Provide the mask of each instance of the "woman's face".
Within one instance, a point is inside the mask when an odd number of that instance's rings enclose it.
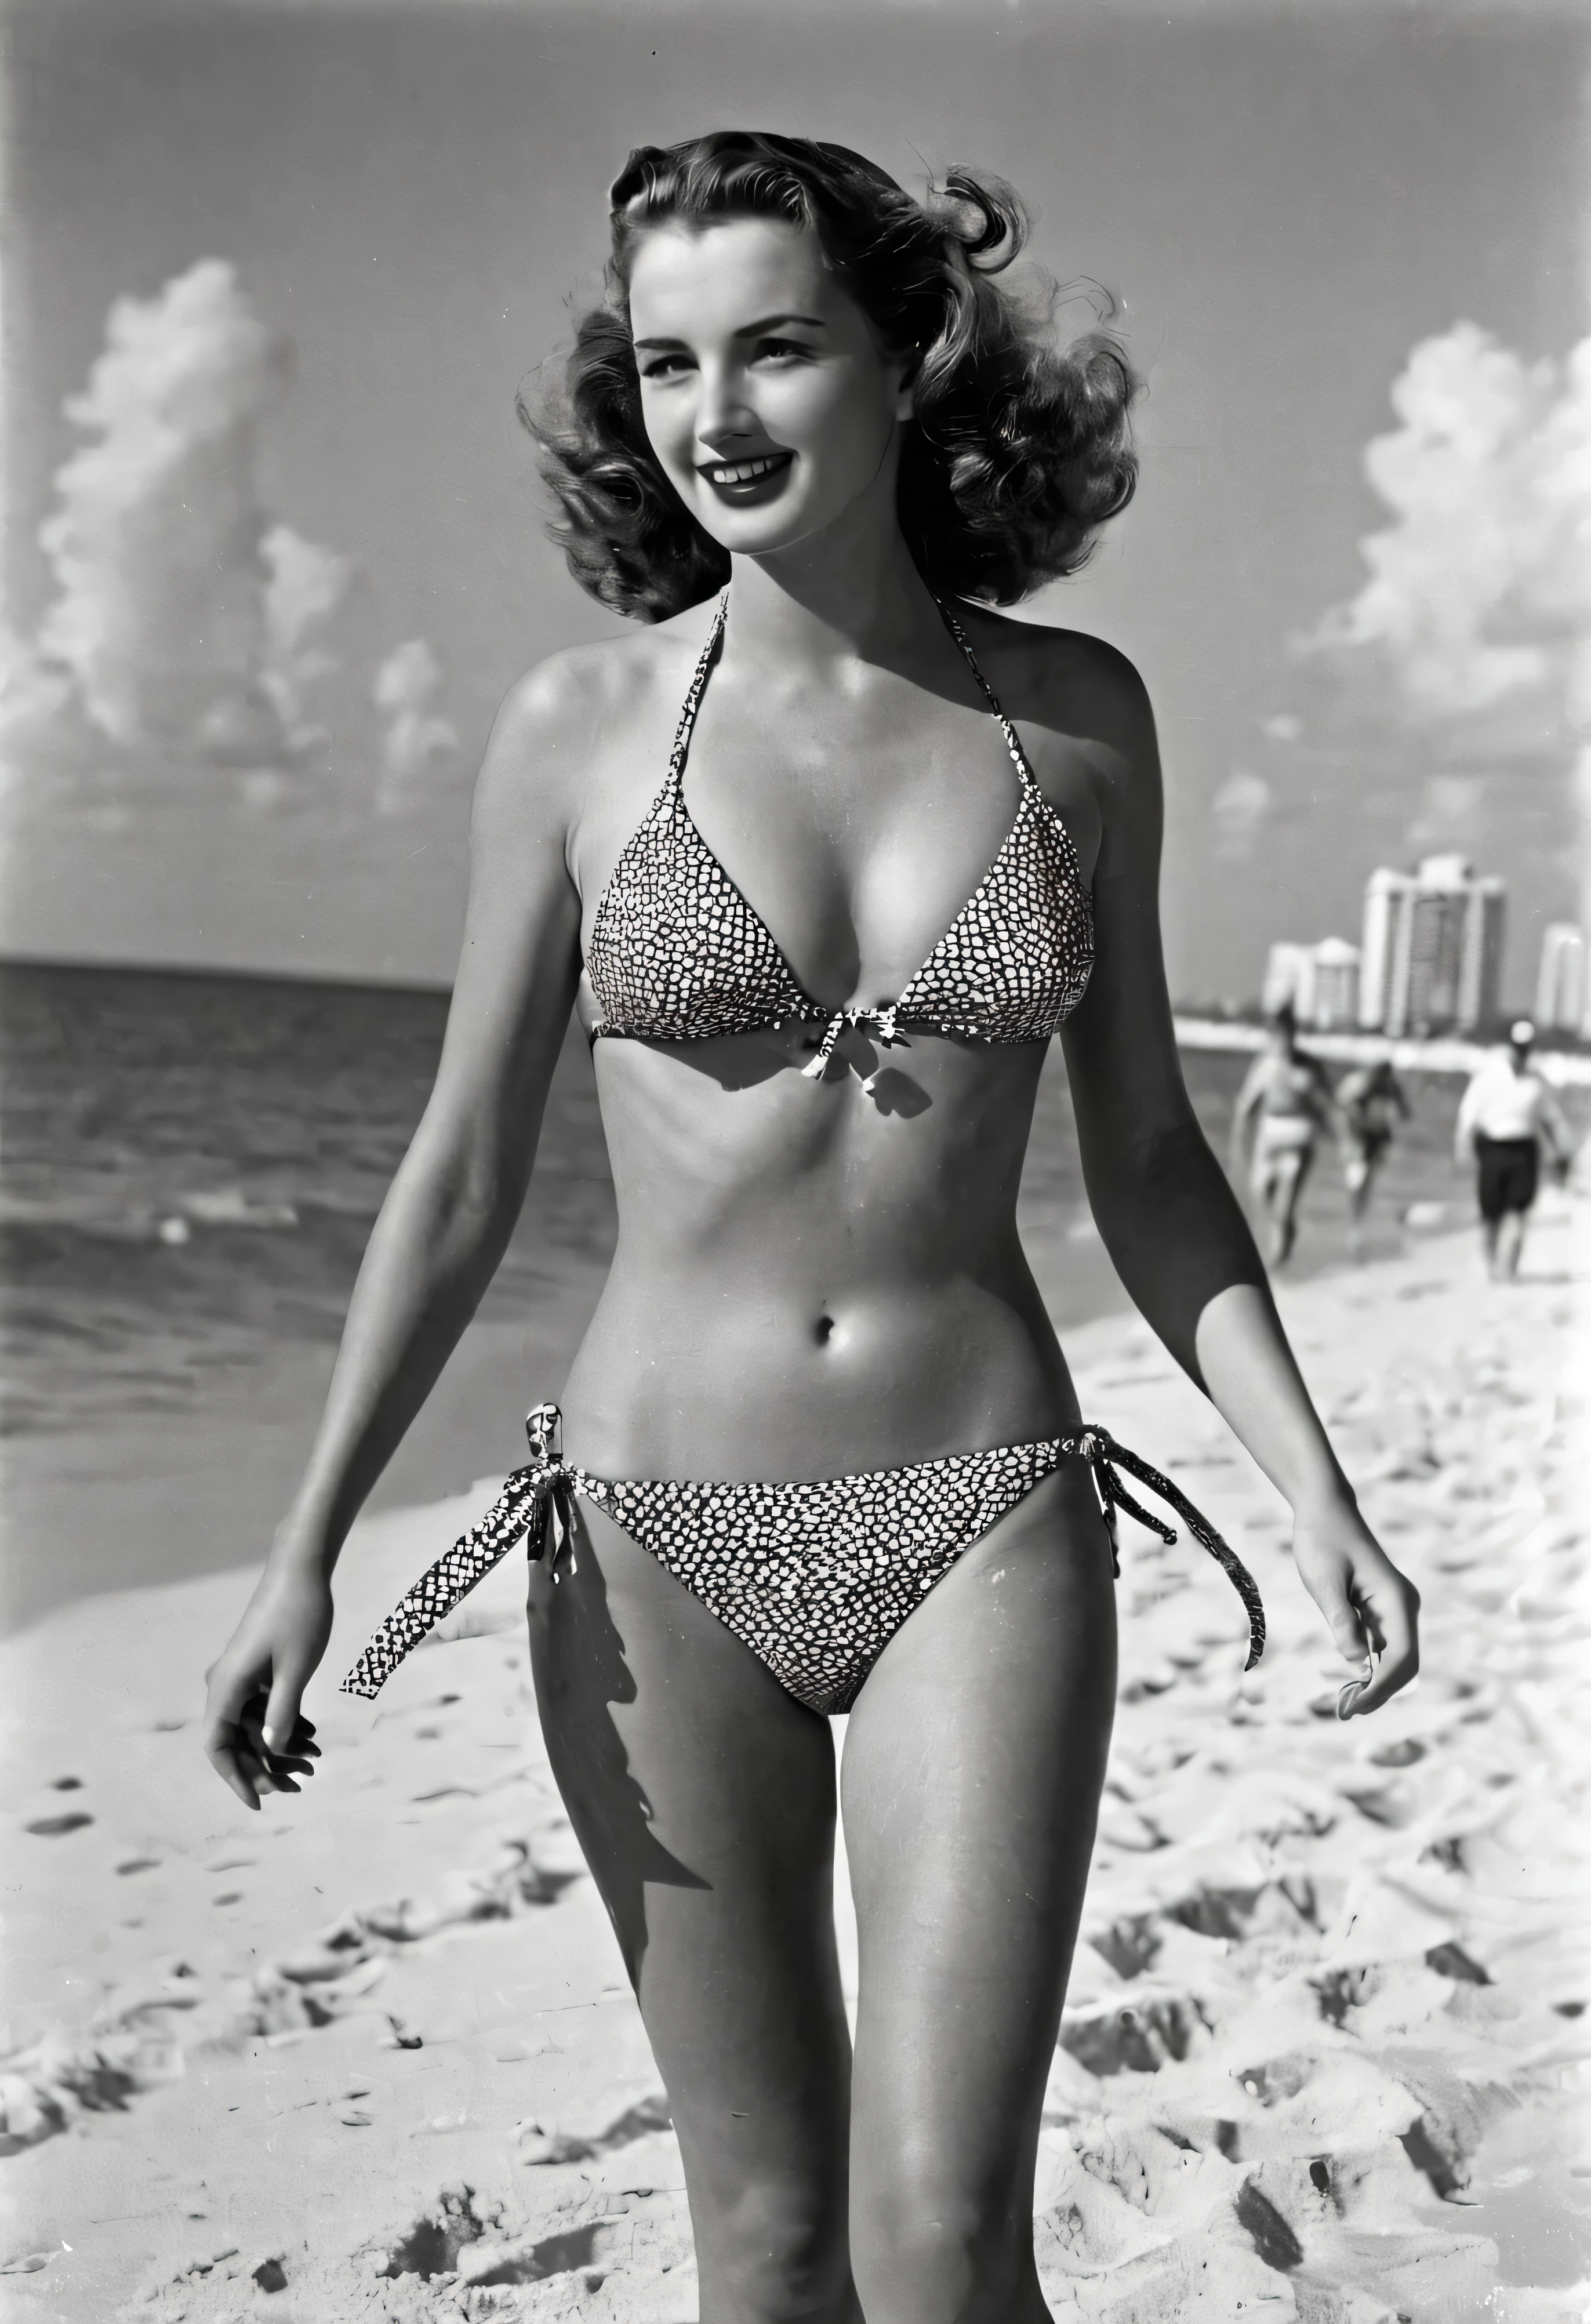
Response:
[[[787,548],[835,522],[881,475],[900,420],[910,417],[911,399],[901,384],[906,364],[882,353],[861,310],[825,265],[815,235],[777,221],[743,217],[698,231],[672,225],[654,229],[641,243],[631,265],[630,304],[645,426],[654,451],[683,501],[711,537],[732,552],[759,556]]]

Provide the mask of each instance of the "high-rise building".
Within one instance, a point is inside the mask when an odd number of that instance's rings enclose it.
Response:
[[[1440,855],[1425,858],[1412,874],[1378,868],[1366,885],[1358,1007],[1359,1023],[1394,1035],[1451,1029],[1473,1032],[1498,1015],[1506,883],[1497,877],[1477,877],[1462,855]]]
[[[1586,948],[1585,936],[1577,925],[1568,923],[1550,924],[1544,931],[1535,1006],[1535,1019],[1540,1028],[1591,1033],[1591,996],[1586,990]]]

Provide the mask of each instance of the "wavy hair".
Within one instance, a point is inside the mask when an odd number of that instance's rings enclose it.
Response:
[[[721,131],[667,148],[638,147],[610,189],[612,246],[602,301],[581,318],[561,378],[531,406],[521,394],[519,414],[538,444],[540,470],[561,512],[550,528],[580,586],[613,610],[653,622],[708,597],[729,578],[730,555],[694,519],[668,481],[646,437],[629,312],[628,281],[637,248],[648,232],[677,220],[700,229],[731,217],[765,216],[815,233],[826,260],[891,353],[910,352],[915,416],[905,430],[897,488],[898,520],[916,565],[935,594],[1008,604],[1083,564],[1099,527],[1127,504],[1137,477],[1127,423],[1137,383],[1120,344],[1101,329],[1062,350],[1021,300],[995,279],[1024,247],[1029,222],[1016,194],[996,177],[956,168],[919,203],[867,158],[840,145],[763,133]]]

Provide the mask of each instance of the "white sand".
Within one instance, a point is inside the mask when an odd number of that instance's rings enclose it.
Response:
[[[1485,1286],[1469,1239],[1283,1295],[1301,1357],[1376,1524],[1426,1595],[1428,1670],[1416,1690],[1371,1722],[1334,1721],[1339,1665],[1285,1558],[1280,1504],[1137,1322],[1111,1319],[1072,1337],[1085,1409],[1183,1482],[1255,1566],[1271,1613],[1271,1651],[1246,1681],[1238,1602],[1202,1553],[1124,1527],[1124,1683],[1102,1835],[1044,2135],[1039,2195],[1040,2264],[1056,2313],[1119,2324],[1258,2315],[1323,2324],[1536,2324],[1591,2315],[1591,2174],[1584,2103],[1591,1965],[1587,1958],[1586,1343],[1568,1205],[1544,1206],[1520,1286]],[[1,2060],[0,2313],[35,2324],[274,2319],[593,2317],[682,2324],[697,2311],[678,2156],[614,1943],[561,1819],[529,1706],[516,1559],[400,1674],[371,1712],[334,1688],[373,1624],[484,1497],[367,1520],[343,1566],[337,1639],[309,1699],[327,1756],[306,1798],[245,1815],[198,1752],[200,1675],[250,1586],[236,1572],[78,1602],[0,1648],[13,1784],[4,1844],[10,2056]]]

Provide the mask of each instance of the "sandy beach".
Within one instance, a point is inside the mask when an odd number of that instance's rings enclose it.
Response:
[[[1257,2315],[1322,2324],[1554,2324],[1591,2315],[1586,1649],[1586,1293],[1588,1202],[1544,1199],[1516,1287],[1488,1286],[1468,1234],[1280,1293],[1301,1360],[1376,1526],[1425,1595],[1428,1648],[1420,1684],[1371,1722],[1335,1721],[1339,1665],[1287,1561],[1281,1503],[1136,1318],[1107,1316],[1068,1337],[1085,1410],[1181,1480],[1249,1561],[1267,1598],[1271,1647],[1246,1679],[1238,1603],[1201,1552],[1124,1526],[1122,1692],[1099,1847],[1045,2118],[1036,2209],[1043,2282],[1055,2313],[1116,2324]],[[251,1585],[235,1571],[61,1605],[0,1647],[11,1790],[4,1849],[7,1989],[0,2075],[0,2312],[24,2324],[149,2323],[573,2317],[684,2324],[697,2310],[678,2153],[615,1945],[563,1819],[534,1722],[520,1619],[523,1571],[512,1557],[370,1707],[336,1694],[336,1681],[378,1618],[490,1495],[490,1480],[441,1506],[382,1510],[363,1522],[340,1569],[338,1633],[308,1700],[326,1757],[306,1796],[245,1815],[199,1755],[201,1676]]]

